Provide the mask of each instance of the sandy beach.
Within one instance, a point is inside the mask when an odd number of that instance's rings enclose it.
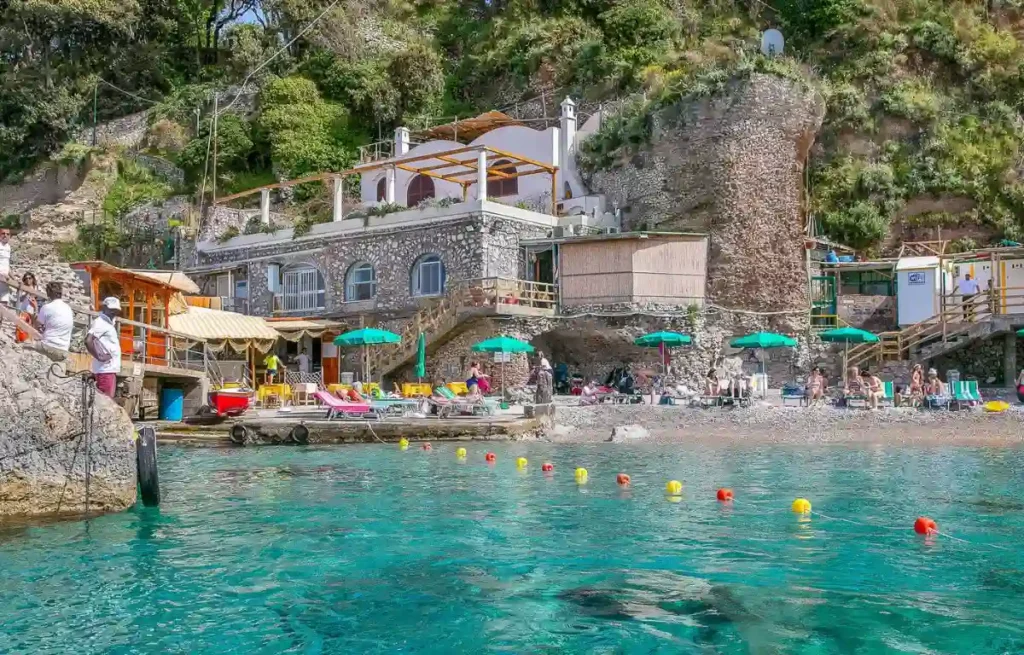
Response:
[[[545,434],[545,438],[557,443],[606,442],[615,426],[638,425],[649,431],[649,436],[630,440],[640,442],[680,442],[778,444],[865,444],[1007,446],[1024,446],[1024,407],[1014,405],[1004,413],[988,413],[979,408],[959,411],[928,411],[908,408],[856,409],[838,409],[826,406],[806,408],[788,407],[766,404],[745,408],[721,408],[703,409],[675,406],[619,405],[559,406],[556,415],[556,427]]]

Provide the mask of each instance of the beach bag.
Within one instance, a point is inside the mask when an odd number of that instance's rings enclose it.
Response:
[[[17,327],[15,333],[16,343],[23,343],[29,340],[29,335],[19,327]],[[19,318],[27,323],[31,323],[32,315],[26,312],[22,312],[19,317]]]

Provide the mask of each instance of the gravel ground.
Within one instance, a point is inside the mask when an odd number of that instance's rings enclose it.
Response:
[[[555,427],[544,436],[554,442],[596,442],[607,441],[614,426],[641,425],[651,434],[643,441],[662,442],[688,441],[708,443],[801,444],[884,443],[942,445],[1024,445],[1024,407],[1015,405],[1002,414],[984,412],[980,408],[958,411],[883,408],[875,410],[823,407],[801,408],[762,404],[747,408],[722,408],[702,409],[674,406],[628,405],[602,405],[584,407],[568,405],[556,408]]]

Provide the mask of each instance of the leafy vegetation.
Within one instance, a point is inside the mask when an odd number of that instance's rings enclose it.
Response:
[[[182,165],[195,187],[211,174],[208,155],[216,148],[218,194],[232,193],[275,180],[350,166],[357,158],[357,145],[379,138],[388,139],[397,125],[418,125],[504,106],[538,96],[572,95],[589,102],[634,97],[583,146],[578,159],[586,171],[616,166],[649,140],[653,114],[673,103],[713,95],[755,71],[813,83],[826,100],[827,114],[810,162],[810,207],[830,236],[861,248],[880,248],[898,221],[920,227],[936,221],[977,226],[979,237],[1024,239],[1024,183],[1020,179],[1024,82],[1020,2],[986,3],[933,0],[471,0],[369,3],[364,0],[344,0],[310,31],[302,30],[331,0],[27,0],[7,6],[0,19],[0,179],[14,178],[63,147],[70,135],[92,123],[94,106],[100,121],[151,108],[147,146]],[[121,175],[105,205],[115,215],[167,192],[158,182]],[[212,139],[212,93],[219,90],[222,108],[233,99],[242,80],[260,87],[252,104],[242,100],[219,118],[215,144]],[[765,59],[757,54],[759,33],[776,26],[786,34],[786,58]],[[302,186],[294,194],[301,203],[314,192]],[[299,37],[271,61],[267,59],[292,38]],[[85,148],[66,156],[88,156]]]

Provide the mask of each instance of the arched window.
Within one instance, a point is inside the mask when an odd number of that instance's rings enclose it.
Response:
[[[424,200],[435,197],[435,189],[433,181],[430,177],[421,174],[417,174],[411,181],[408,187],[406,207],[414,207]]]
[[[383,202],[386,198],[386,187],[387,185],[386,176],[380,179],[377,183],[376,188],[376,202]]]
[[[321,310],[325,309],[325,284],[323,276],[318,269],[309,265],[298,265],[284,270],[282,274],[280,311],[291,312]]]
[[[364,262],[360,262],[350,267],[346,277],[345,298],[346,302],[364,301],[373,299],[376,295],[376,279],[375,270],[371,264]]]
[[[411,292],[413,296],[436,296],[443,294],[445,282],[445,268],[439,256],[434,254],[422,255],[414,264],[411,273]]]
[[[500,197],[518,195],[518,177],[509,178],[489,179],[487,183],[487,197]],[[515,175],[517,170],[514,164],[507,160],[499,160],[488,166],[489,169],[505,174]]]

